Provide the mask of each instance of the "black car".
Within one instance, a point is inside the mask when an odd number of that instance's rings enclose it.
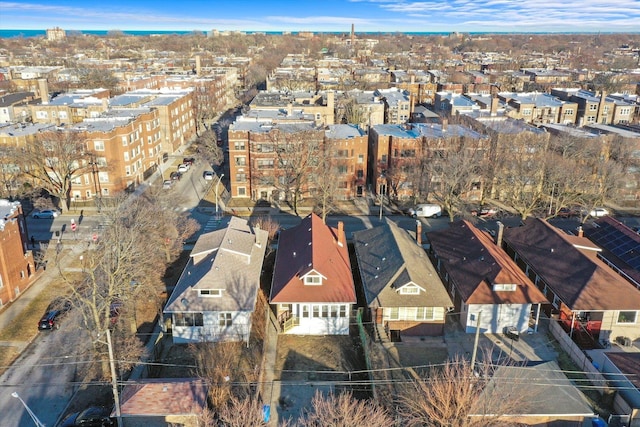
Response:
[[[38,324],[38,330],[48,330],[59,329],[59,325],[58,320],[61,314],[61,310],[53,310],[46,312],[40,320]]]
[[[172,173],[171,171],[170,178],[172,180],[179,180],[181,179],[182,173],[181,173],[177,171],[173,171]]]
[[[113,418],[110,417],[111,410],[103,407],[90,407],[82,411],[71,414],[64,420],[60,427],[112,427],[116,425]]]

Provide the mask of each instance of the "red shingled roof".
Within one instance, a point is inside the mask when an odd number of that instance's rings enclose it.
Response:
[[[355,287],[351,271],[348,251],[344,231],[327,226],[316,214],[309,214],[298,226],[282,231],[280,234],[274,270],[270,302],[275,303],[297,303],[306,302],[329,303],[356,303]],[[321,285],[305,285],[301,277],[313,270],[324,277]]]

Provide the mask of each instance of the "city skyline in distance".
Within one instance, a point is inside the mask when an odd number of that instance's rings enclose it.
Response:
[[[487,32],[491,33],[510,32],[534,33],[549,32],[596,32],[619,33],[640,31],[640,0],[570,0],[561,3],[555,0],[541,0],[537,2],[522,2],[511,0],[433,0],[415,1],[393,0],[332,0],[295,2],[291,0],[259,1],[255,0],[240,0],[218,4],[199,0],[186,0],[178,2],[139,0],[135,1],[114,0],[107,3],[93,3],[70,0],[52,0],[45,3],[40,1],[0,2],[0,29],[39,30],[58,27],[68,30],[86,30],[209,31],[213,29],[224,31],[287,31],[348,32],[353,24],[357,32]]]

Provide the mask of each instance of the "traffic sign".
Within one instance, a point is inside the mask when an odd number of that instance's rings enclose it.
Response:
[[[75,232],[77,228],[77,224],[74,222],[72,222],[71,225],[71,229],[74,233]]]

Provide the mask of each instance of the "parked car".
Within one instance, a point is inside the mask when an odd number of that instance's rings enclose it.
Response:
[[[116,425],[115,421],[116,420],[110,417],[111,410],[109,408],[101,407],[88,407],[82,411],[71,414],[65,419],[61,425],[61,427],[112,427]]]
[[[214,174],[214,172],[212,171],[204,171],[203,174],[203,178],[206,180],[213,180]]]
[[[174,181],[170,180],[164,180],[162,188],[165,189],[171,189]]]
[[[172,180],[179,180],[181,179],[182,173],[181,173],[177,171],[173,171],[172,173],[171,171],[170,178]]]
[[[62,314],[62,310],[50,310],[45,313],[38,323],[38,330],[48,330],[59,329],[59,319]]]
[[[53,219],[57,217],[58,216],[58,212],[54,210],[43,210],[39,211],[35,211],[31,214],[32,218],[37,219]]]
[[[189,164],[183,164],[185,163],[178,165],[178,172],[182,173],[186,173],[189,170],[190,166]]]
[[[498,208],[490,207],[483,207],[485,208],[472,209],[470,213],[474,216],[485,217],[491,217],[499,213],[499,209]]]
[[[589,211],[589,216],[594,217],[601,217],[605,216],[610,215],[610,213],[606,208],[600,207],[595,207]],[[586,211],[582,212],[586,214]]]
[[[188,157],[183,159],[183,164],[188,164],[186,165],[192,166],[195,162],[195,158],[191,157]]]
[[[429,217],[436,218],[442,216],[442,209],[439,205],[435,204],[419,204],[407,212],[413,217]]]

